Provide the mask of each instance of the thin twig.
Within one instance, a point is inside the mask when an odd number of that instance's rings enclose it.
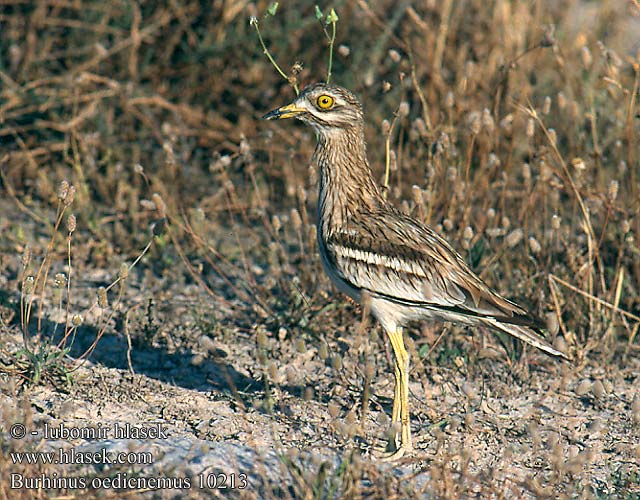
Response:
[[[258,36],[260,44],[263,50],[263,52],[277,72],[288,82],[293,86],[296,95],[299,95],[299,91],[297,83],[291,81],[289,77],[280,67],[275,60],[266,46],[260,31],[257,18],[253,17],[250,22],[254,27]]]
[[[630,318],[636,321],[640,322],[640,317],[622,309],[606,301],[586,292],[558,277],[550,273],[549,279],[554,281],[587,298],[596,302],[601,305],[614,311]]]
[[[399,114],[399,106],[394,113],[394,117],[390,125],[385,141],[385,173],[383,186],[384,188],[384,192],[383,194],[386,199],[389,188],[390,172],[390,148],[391,138],[395,124],[396,124]]]
[[[536,111],[529,102],[528,108],[516,103],[516,107],[535,120],[542,130],[556,158],[562,169],[563,174],[570,186],[582,213],[588,235],[593,241],[597,241],[590,219],[589,212],[575,183],[568,169],[567,165],[557,147],[556,143],[551,137],[547,129]],[[604,282],[604,271],[599,252],[595,249],[595,259],[600,274],[602,291],[606,293],[606,285]]]
[[[336,37],[336,25],[337,25],[336,21],[331,21],[332,29],[332,33],[331,38],[329,44],[329,57],[327,75],[327,84],[329,84],[331,80],[332,73],[333,59],[334,44]]]

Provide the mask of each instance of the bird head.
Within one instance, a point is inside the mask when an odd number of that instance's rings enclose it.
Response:
[[[348,90],[339,86],[322,83],[316,83],[305,88],[292,103],[276,109],[266,114],[262,118],[266,120],[285,119],[294,117],[310,125],[320,133],[326,133],[339,129],[349,129],[355,127],[362,127],[363,119],[362,107],[357,98]]]

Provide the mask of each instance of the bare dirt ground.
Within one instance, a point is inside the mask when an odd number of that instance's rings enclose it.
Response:
[[[170,2],[0,1],[0,499],[137,498],[640,498],[640,111],[640,11],[636,2],[512,1],[403,2],[347,0],[332,7],[292,1],[276,7],[269,2],[178,0]],[[438,324],[412,324],[405,335],[412,360],[410,391],[415,452],[394,464],[374,460],[372,451],[388,439],[393,390],[391,353],[380,326],[335,290],[321,269],[315,239],[318,170],[309,164],[316,138],[298,123],[262,123],[260,115],[293,99],[295,85],[327,80],[330,63],[332,81],[352,89],[364,103],[369,159],[392,204],[440,232],[488,284],[546,320],[555,342],[574,357],[570,363],[555,360],[491,332]],[[283,80],[265,55],[266,47],[288,77]]]
[[[443,363],[433,363],[416,353],[425,342],[418,325],[412,332],[414,357],[411,388],[412,422],[416,451],[395,465],[371,459],[371,446],[380,446],[388,431],[393,389],[389,352],[377,325],[363,324],[358,310],[336,294],[321,294],[301,315],[321,340],[320,348],[296,329],[274,328],[263,321],[240,322],[196,285],[165,285],[155,292],[134,278],[123,301],[123,310],[132,311],[127,319],[112,324],[87,362],[72,374],[73,384],[16,389],[16,378],[3,374],[4,460],[15,451],[108,451],[151,452],[152,464],[92,465],[73,464],[25,468],[21,477],[54,477],[115,478],[124,474],[138,478],[166,477],[176,481],[191,480],[190,486],[143,494],[145,487],[97,489],[98,497],[136,493],[152,497],[235,495],[243,498],[300,497],[319,488],[341,495],[388,495],[401,497],[476,496],[539,497],[574,496],[633,497],[638,491],[638,358],[629,357],[623,369],[613,371],[594,365],[578,370],[573,363],[560,362],[530,351],[520,360],[511,362],[489,332],[449,331],[460,339],[460,350]],[[105,439],[44,438],[45,423],[49,429],[72,428],[106,428]],[[115,428],[127,425],[144,429],[160,424],[166,434],[154,439],[118,439]],[[312,310],[317,302],[342,308],[344,323],[328,329],[322,310]],[[80,330],[71,357],[78,357],[95,338],[94,330]],[[3,332],[2,350],[15,352],[22,339],[15,327]],[[11,424],[22,423],[38,433],[23,440],[9,438],[6,433]],[[246,489],[224,490],[235,478],[246,477]],[[74,489],[54,488],[50,490],[78,494]],[[259,331],[265,335],[260,344],[256,340]],[[367,410],[362,412],[366,392]]]

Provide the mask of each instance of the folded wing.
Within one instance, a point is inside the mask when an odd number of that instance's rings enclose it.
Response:
[[[482,323],[510,334],[551,354],[566,357],[550,345],[538,334],[542,328],[542,324],[523,309],[492,291],[480,278],[476,276],[447,242],[431,229],[398,211],[389,212],[388,208],[379,212],[368,213],[351,221],[343,231],[330,235],[326,242],[326,249],[338,273],[350,286],[401,305],[426,308],[432,311],[463,317],[473,322]]]

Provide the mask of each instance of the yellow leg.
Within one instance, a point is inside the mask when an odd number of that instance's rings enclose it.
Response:
[[[395,380],[394,395],[392,415],[392,423],[400,422],[400,404],[401,392],[400,385],[401,375],[397,363],[394,358]]]
[[[408,394],[409,370],[409,356],[404,346],[402,329],[399,328],[392,332],[387,332],[389,338],[394,352],[396,381],[394,395],[394,403],[392,417],[393,422],[400,422],[401,426],[400,437],[400,444],[395,451],[381,458],[385,461],[392,461],[400,458],[412,449],[412,443],[410,427],[410,418]]]

